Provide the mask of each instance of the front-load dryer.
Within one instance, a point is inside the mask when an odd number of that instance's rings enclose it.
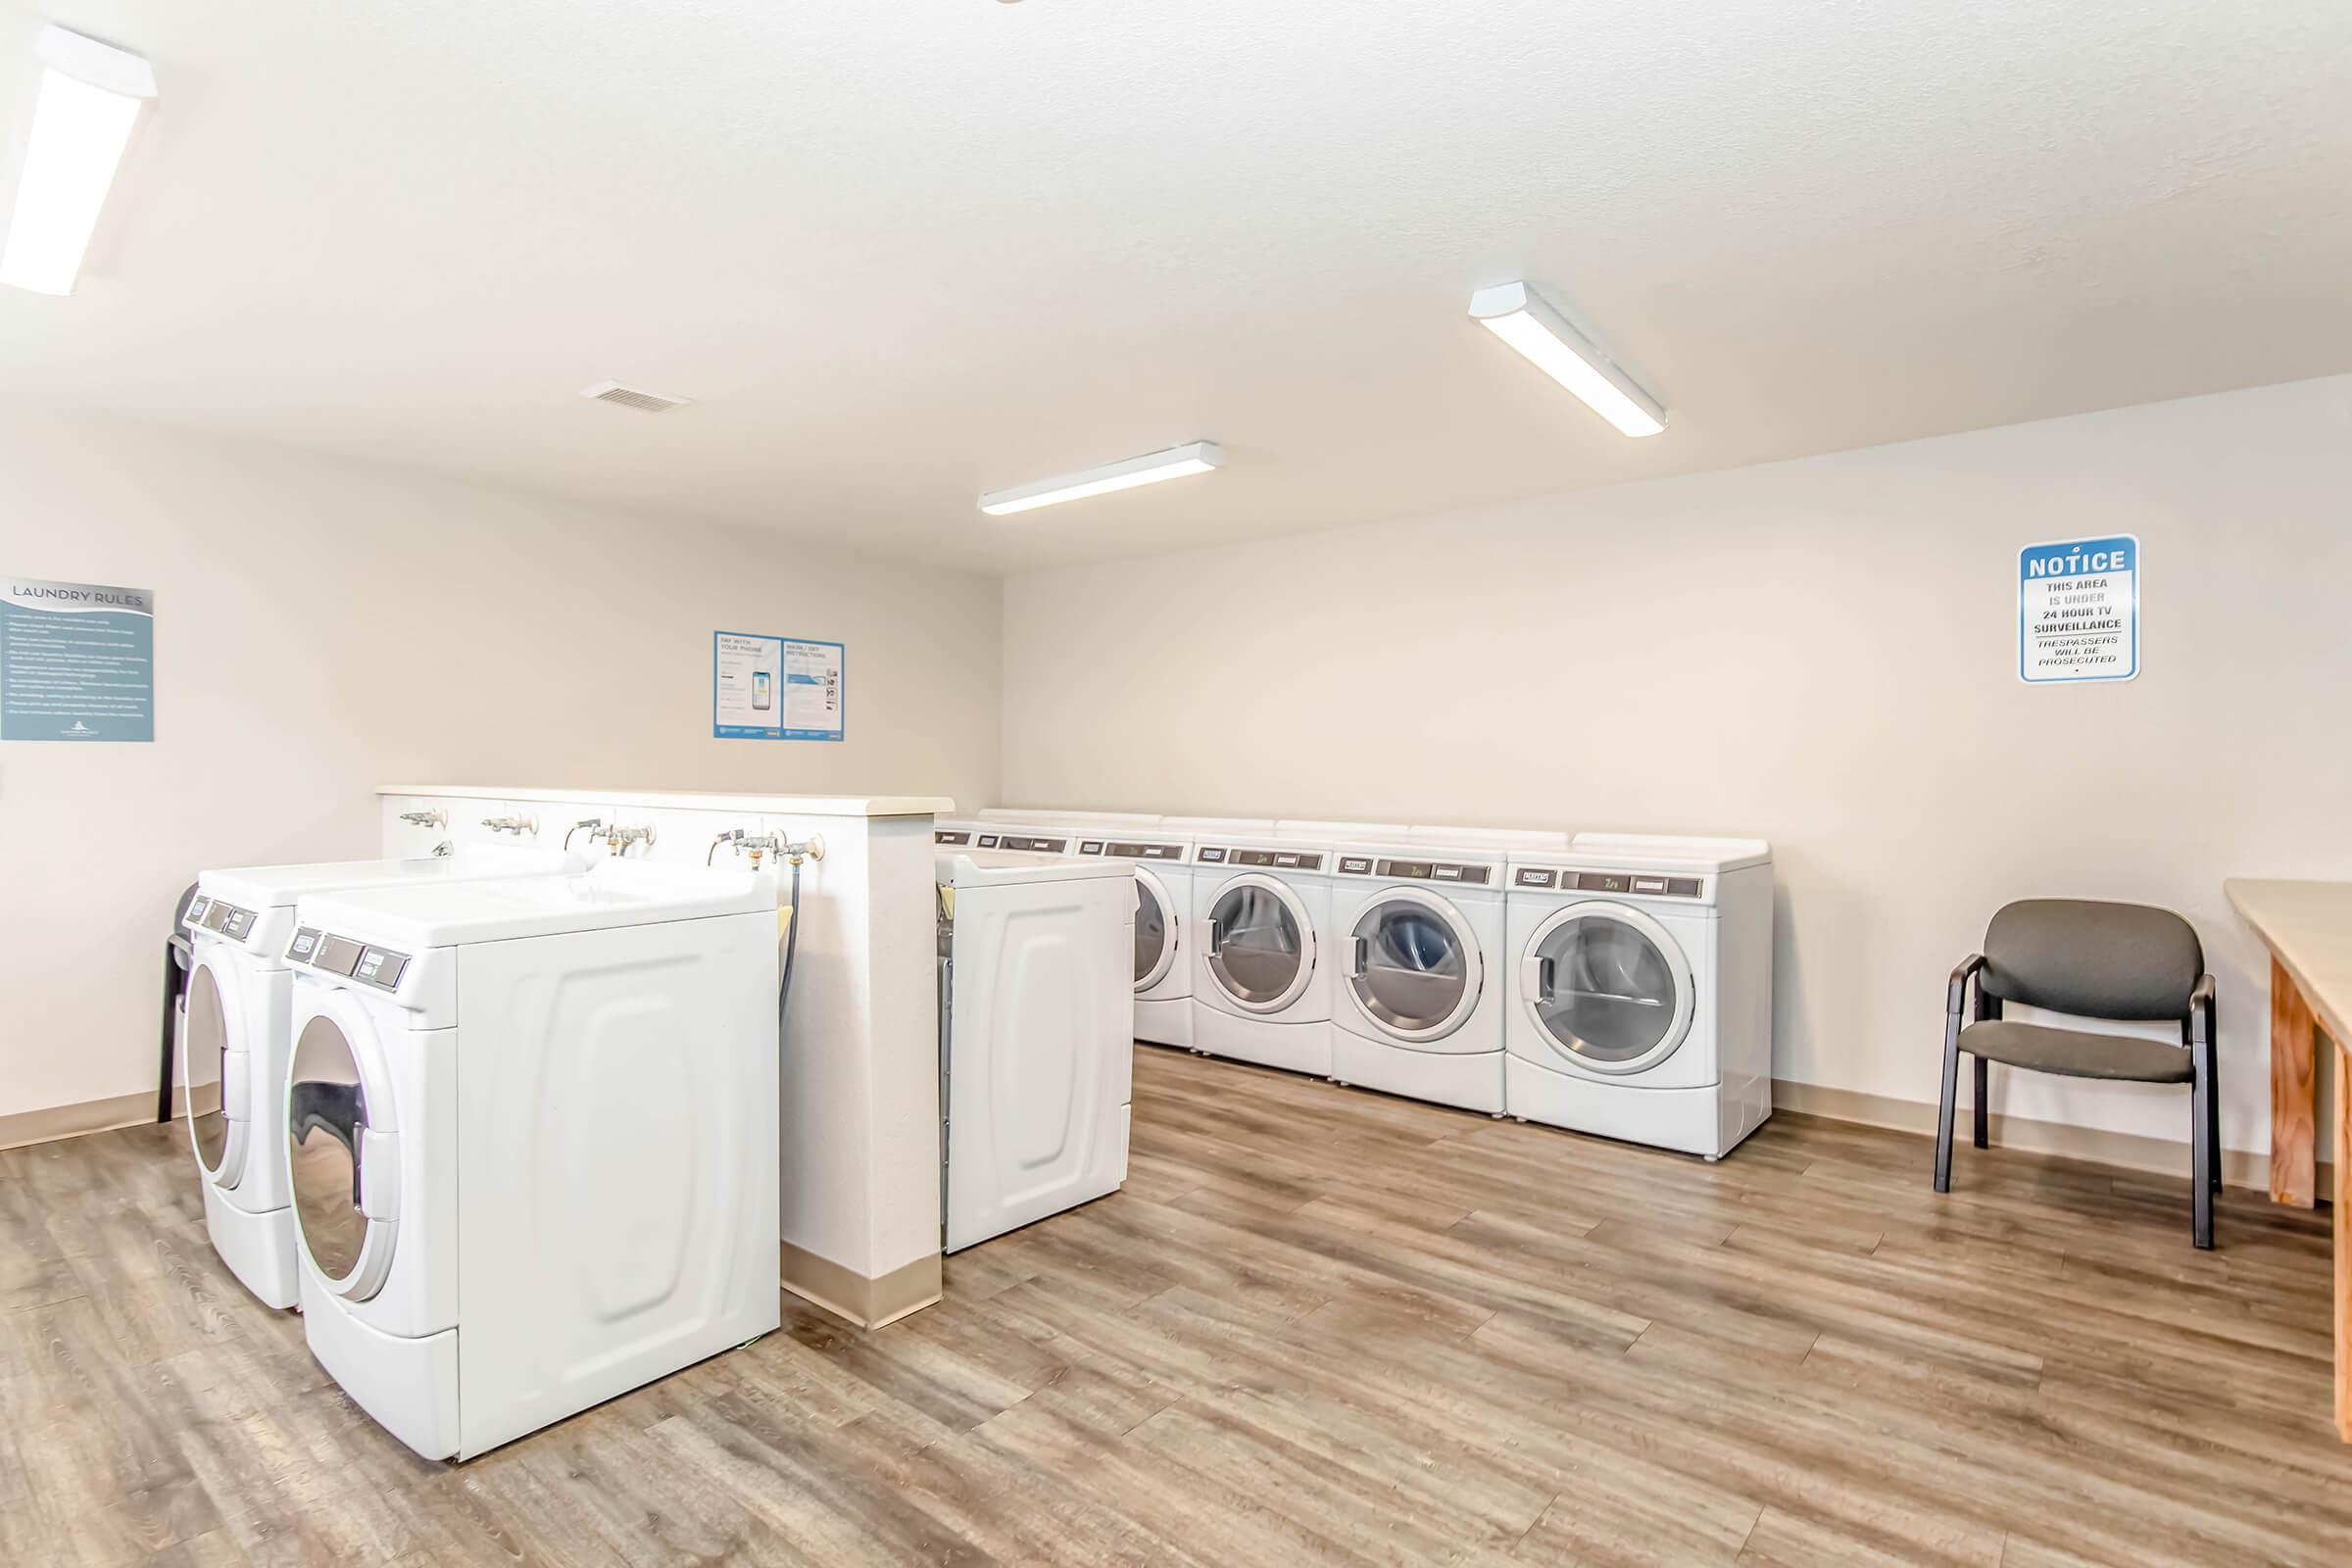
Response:
[[[1333,845],[1320,839],[1287,837],[1278,833],[1200,837],[1194,848],[1194,927],[1199,936],[1193,957],[1193,1048],[1204,1054],[1328,1077],[1332,1071],[1329,918]]]
[[[254,1296],[271,1307],[292,1308],[298,1302],[297,1245],[284,1155],[282,1086],[291,1040],[288,1021],[293,979],[284,956],[295,930],[296,903],[309,894],[419,882],[438,884],[580,869],[586,861],[553,850],[483,846],[441,857],[205,870],[183,920],[191,946],[182,1039],[183,1082],[188,1085],[188,1132],[202,1192],[208,1234],[226,1267]],[[195,1089],[207,1081],[219,1086],[218,1103],[201,1104]]]
[[[1517,1118],[1719,1158],[1767,1118],[1771,1108],[1772,878],[1768,846],[1757,840],[1644,840],[1581,836],[1568,853],[1511,857],[1506,910],[1507,946],[1514,967],[1514,1003],[1505,1016],[1505,1107]]]
[[[952,849],[938,853],[943,1206],[943,1250],[952,1252],[1115,1191],[1126,1177],[1134,1054],[1134,993],[1128,978],[1133,879],[1119,860]]]
[[[1132,970],[1135,1038],[1157,1046],[1192,1047],[1193,842],[1150,826],[1080,832],[1074,848],[1081,858],[1122,861],[1131,866],[1133,883]]]
[[[1509,1004],[1504,925],[1505,849],[1566,848],[1566,835],[1415,828],[1404,842],[1343,844],[1335,850],[1329,925],[1337,944],[1332,1008],[1333,1076],[1340,1082],[1497,1115],[1504,1111],[1504,1023]]]
[[[779,1326],[777,894],[773,873],[606,860],[584,874],[326,895],[302,900],[293,945],[295,1044],[285,1088],[306,1337],[314,1355],[365,1411],[426,1458],[470,1457]]]

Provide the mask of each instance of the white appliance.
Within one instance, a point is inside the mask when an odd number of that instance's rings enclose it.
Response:
[[[1332,1072],[1329,910],[1334,845],[1312,836],[1293,837],[1280,832],[1222,834],[1211,831],[1195,840],[1193,926],[1199,937],[1193,956],[1193,1050],[1209,1054],[1328,1077]],[[1351,837],[1384,838],[1380,825],[1350,824]]]
[[[976,851],[986,854],[1017,854],[1035,857],[1059,858],[1071,857],[1078,833],[1070,827],[976,817],[959,819],[938,818],[932,826],[935,852]]]
[[[1504,1110],[1504,1024],[1510,1005],[1504,925],[1505,845],[1566,849],[1567,836],[1414,829],[1405,842],[1345,844],[1336,848],[1329,921],[1337,949],[1332,999],[1332,1075],[1340,1082],[1497,1115]]]
[[[230,1272],[265,1304],[283,1309],[297,1305],[296,1239],[284,1153],[282,1087],[291,1039],[288,1020],[293,980],[283,956],[294,933],[297,901],[312,894],[415,882],[446,883],[580,869],[586,861],[555,851],[481,847],[439,858],[249,867],[204,871],[183,920],[191,945],[181,1048],[183,1083],[218,1083],[220,1103],[199,1115],[191,1089],[188,1130],[202,1191],[208,1235]]]
[[[1720,1158],[1770,1115],[1773,897],[1769,846],[1756,840],[1578,835],[1568,853],[1512,856],[1505,926],[1514,968],[1514,1004],[1505,1019],[1505,1106],[1517,1118]]]
[[[1152,1044],[1190,1048],[1193,1042],[1193,894],[1192,840],[1152,825],[1080,830],[1075,851],[1081,858],[1122,861],[1131,867],[1134,885],[1131,951],[1135,1039]]]
[[[1024,828],[1059,827],[1083,831],[1123,829],[1155,825],[1162,819],[1157,813],[1009,808],[987,808],[976,813],[977,820],[1003,825],[1017,824]]]
[[[469,1457],[777,1327],[779,1321],[777,896],[773,874],[608,860],[583,874],[325,895],[303,900],[292,944],[295,1045],[287,1078],[288,1156],[301,1238],[301,1301],[311,1351],[360,1406],[426,1458]]]
[[[1117,1190],[1127,1170],[1134,1042],[1134,994],[1129,979],[1133,879],[1124,862],[951,849],[937,854],[944,1250],[952,1252]]]

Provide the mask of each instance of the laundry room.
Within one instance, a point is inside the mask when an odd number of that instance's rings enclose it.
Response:
[[[157,9],[24,0],[0,14],[0,1551],[6,1563],[2344,1564],[2352,1544],[2352,640],[2339,629],[2352,564],[2352,141],[2340,120],[2352,21],[2339,7],[1678,8],[1600,18],[1511,0],[1480,13],[1303,0],[945,0],[904,7]]]

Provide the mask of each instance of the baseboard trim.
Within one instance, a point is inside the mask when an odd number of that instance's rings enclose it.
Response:
[[[879,1277],[870,1278],[789,1242],[779,1242],[781,1278],[785,1289],[861,1328],[878,1329],[943,1299],[944,1268],[941,1254],[928,1255]]]
[[[113,1098],[0,1115],[0,1150],[13,1149],[153,1122],[156,1096],[142,1092]],[[200,1085],[195,1092],[199,1114],[208,1113],[219,1107],[219,1084]],[[173,1117],[184,1118],[187,1108],[185,1088],[173,1089]]]
[[[2153,1174],[2186,1176],[2191,1152],[2185,1142],[1996,1113],[1989,1117],[1990,1138],[1995,1145],[2025,1152],[2069,1157]],[[1939,1108],[1936,1103],[1775,1079],[1774,1108],[1835,1120],[1934,1136]],[[2223,1154],[2224,1184],[2268,1192],[2270,1177],[2268,1153],[2226,1150]],[[2331,1165],[2323,1162],[2319,1191],[2328,1193]],[[1965,1104],[1958,1136],[1967,1138]]]

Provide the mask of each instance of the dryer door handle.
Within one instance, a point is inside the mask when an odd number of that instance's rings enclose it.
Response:
[[[1206,956],[1213,956],[1220,952],[1222,935],[1219,921],[1212,915],[1206,922],[1207,930],[1204,951]]]
[[[1522,986],[1525,993],[1531,1000],[1542,1001],[1552,993],[1554,982],[1554,963],[1548,956],[1530,955],[1522,962]]]
[[[1345,977],[1350,980],[1362,979],[1368,956],[1368,939],[1359,935],[1352,938],[1344,966]]]

